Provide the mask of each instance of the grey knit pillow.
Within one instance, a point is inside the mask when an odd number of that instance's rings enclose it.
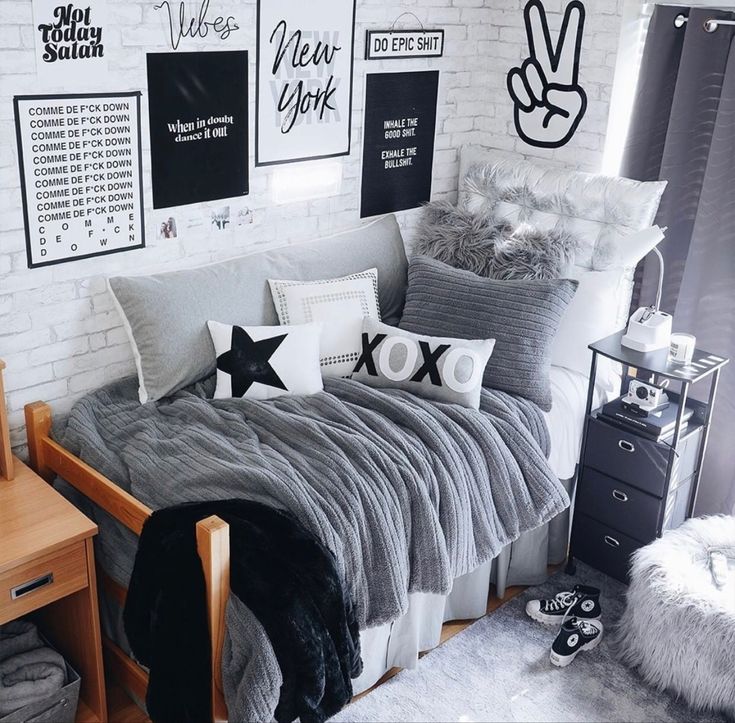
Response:
[[[498,280],[484,278],[424,256],[414,256],[409,263],[407,296],[400,327],[414,333],[470,339],[496,339],[495,349],[485,370],[483,385],[526,397],[548,412],[552,403],[549,376],[552,343],[563,314],[575,293],[578,282],[573,280]]]
[[[555,279],[565,277],[571,268],[580,243],[575,236],[562,230],[541,231],[523,224],[515,228],[507,222],[496,218],[490,211],[471,211],[444,201],[436,201],[425,205],[419,220],[413,249],[415,254],[428,256],[458,268],[464,269],[489,278],[504,279]]]

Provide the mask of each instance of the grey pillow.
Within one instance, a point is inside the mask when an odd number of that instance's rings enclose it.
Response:
[[[487,210],[472,211],[445,201],[428,203],[423,209],[416,232],[414,253],[428,256],[458,268],[464,269],[485,277],[500,279],[555,279],[565,277],[572,265],[580,242],[574,235],[560,230],[540,231],[528,226],[514,227],[506,221],[500,220]]]
[[[419,396],[478,409],[479,405],[484,371],[495,344],[495,340],[470,340],[414,334],[410,332],[384,324],[367,316],[363,319],[362,352],[351,378],[374,387],[403,389]]]
[[[385,318],[400,316],[405,295],[407,262],[400,230],[394,216],[388,216],[368,225],[313,242],[242,257],[198,268],[140,277],[114,277],[109,280],[109,287],[119,310],[132,345],[139,378],[139,396],[141,403],[158,399],[214,373],[215,352],[206,322],[211,319],[238,326],[262,326],[279,324],[267,282],[268,278],[284,278],[309,281],[325,278],[325,272],[337,278],[374,267],[378,268],[380,308]]]
[[[496,339],[495,347],[484,374],[484,386],[499,389],[528,398],[548,412],[552,403],[549,377],[552,343],[563,314],[575,293],[578,282],[573,280],[524,280],[508,281],[488,279],[423,256],[412,257],[409,265],[406,301],[400,327],[415,333],[457,337],[467,339]]]

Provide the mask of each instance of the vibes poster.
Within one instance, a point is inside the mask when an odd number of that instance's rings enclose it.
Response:
[[[258,0],[257,52],[256,145],[256,166],[260,166],[345,155],[350,152],[354,27],[355,9],[354,0]]]
[[[152,53],[147,55],[148,93],[153,199],[155,209],[242,196],[249,192],[248,159],[248,55],[246,51],[223,51],[219,52]]]

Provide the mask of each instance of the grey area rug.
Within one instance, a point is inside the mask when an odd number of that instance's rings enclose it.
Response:
[[[543,585],[530,588],[488,616],[481,619],[424,657],[415,670],[405,670],[340,712],[332,721],[372,722],[453,721],[654,721],[662,723],[725,720],[712,715],[695,712],[682,700],[650,688],[637,674],[617,661],[612,648],[610,631],[623,611],[625,586],[578,562],[576,575],[571,577],[559,572]],[[563,669],[552,666],[549,660],[549,650],[557,631],[532,620],[524,613],[528,599],[550,596],[561,590],[568,589],[576,583],[592,584],[600,588],[605,638],[594,651],[580,653],[571,665]]]

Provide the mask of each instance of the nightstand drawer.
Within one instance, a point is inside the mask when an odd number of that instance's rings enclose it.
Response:
[[[666,445],[643,438],[635,434],[603,422],[597,419],[590,418],[585,453],[584,465],[598,470],[607,475],[631,484],[637,488],[661,498],[664,494],[670,448]]]
[[[582,473],[575,503],[575,511],[586,515],[623,532],[640,541],[646,543],[656,538],[662,500],[585,466]]]
[[[82,541],[9,570],[0,577],[0,624],[25,614],[86,587],[88,583],[85,548],[85,543]]]
[[[637,549],[643,546],[642,543],[612,528],[582,514],[577,514],[574,518],[572,541],[575,557],[621,581],[627,583],[627,579],[630,555]]]

